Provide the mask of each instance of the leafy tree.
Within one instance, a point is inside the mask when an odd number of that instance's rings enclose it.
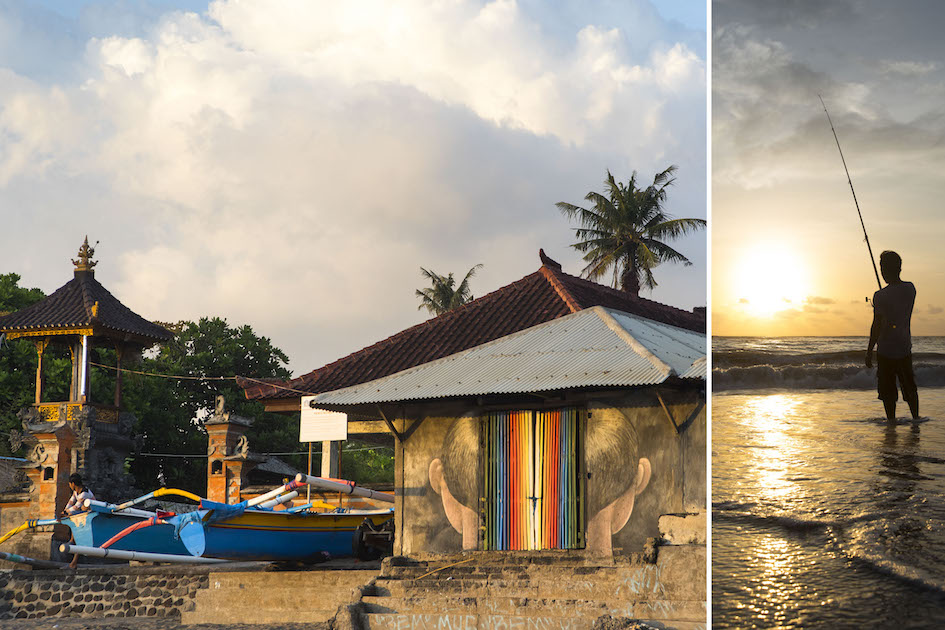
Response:
[[[183,487],[203,494],[205,490],[207,439],[201,423],[212,413],[216,395],[224,395],[228,411],[255,420],[247,433],[251,449],[256,452],[296,452],[304,450],[298,442],[298,428],[296,418],[266,413],[261,402],[246,400],[242,390],[231,377],[237,375],[259,378],[289,379],[291,374],[285,367],[288,357],[267,338],[256,335],[249,325],[232,327],[222,318],[201,318],[198,322],[183,321],[168,327],[176,334],[172,340],[160,345],[154,356],[143,359],[139,371],[183,377],[167,379],[151,376],[128,374],[125,388],[125,406],[136,414],[138,421],[137,432],[142,442],[142,456],[133,459],[131,470],[140,486],[156,486],[160,475],[168,486]],[[197,456],[191,459],[149,457],[148,454],[192,454]]]
[[[21,429],[17,414],[20,409],[34,403],[37,356],[34,344],[27,339],[0,341],[0,456],[22,455],[24,448],[14,453],[6,437],[12,429]],[[19,286],[20,275],[14,273],[0,274],[0,316],[22,309],[43,299],[46,295],[38,288],[27,289]]]
[[[483,265],[477,264],[469,270],[457,288],[455,284],[455,280],[452,273],[443,276],[421,267],[421,275],[431,281],[431,287],[416,290],[416,295],[422,299],[418,310],[425,308],[435,315],[439,315],[459,307],[473,299],[468,282]]]
[[[557,208],[570,219],[579,221],[581,227],[574,229],[578,242],[571,246],[585,254],[583,258],[587,263],[582,273],[586,278],[597,280],[613,268],[613,286],[637,296],[641,286],[652,290],[657,284],[652,273],[653,268],[664,261],[680,262],[687,266],[693,264],[685,256],[663,242],[705,227],[706,221],[700,218],[674,219],[662,209],[667,197],[667,188],[673,184],[676,166],[670,166],[655,176],[652,184],[642,189],[637,187],[636,171],[626,184],[617,182],[608,169],[606,183],[607,195],[591,191],[584,198],[591,204],[588,209],[564,202],[556,203]]]
[[[350,440],[345,443],[341,456],[340,474],[343,478],[353,480],[360,484],[394,484],[394,465],[393,448],[386,446],[379,446]]]

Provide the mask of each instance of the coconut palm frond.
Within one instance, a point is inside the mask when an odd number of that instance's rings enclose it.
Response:
[[[563,214],[580,226],[574,229],[577,241],[570,246],[583,253],[586,265],[582,271],[584,277],[595,280],[613,271],[613,287],[636,294],[640,287],[651,289],[657,285],[651,269],[664,262],[691,263],[685,256],[663,242],[705,228],[707,222],[702,219],[674,219],[663,210],[668,194],[668,188],[675,183],[676,166],[672,165],[655,175],[652,184],[644,188],[639,187],[635,170],[625,185],[617,180],[608,169],[604,183],[605,193],[590,191],[585,195],[586,207],[560,202],[555,205]]]
[[[454,309],[474,299],[469,284],[470,280],[483,265],[478,264],[469,270],[458,287],[455,286],[456,282],[452,272],[445,276],[421,267],[421,275],[431,282],[431,286],[423,289],[417,289],[414,294],[422,300],[417,310],[426,308],[429,312],[437,316]]]

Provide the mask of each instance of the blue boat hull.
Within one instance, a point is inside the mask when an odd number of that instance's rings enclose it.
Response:
[[[142,521],[141,517],[95,511],[71,516],[61,521],[71,528],[76,545],[83,546],[99,547],[114,536],[128,527]],[[109,547],[113,549],[166,554],[190,555],[183,543],[174,537],[174,527],[170,525],[155,525],[139,529],[125,536]]]
[[[190,523],[181,528],[180,539],[191,555],[197,556],[238,560],[295,560],[302,561],[318,559],[326,553],[333,557],[354,556],[357,530],[367,516],[377,526],[393,518],[393,509],[368,513],[297,513],[248,511],[236,517],[212,524]]]

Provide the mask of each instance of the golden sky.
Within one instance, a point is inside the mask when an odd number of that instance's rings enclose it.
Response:
[[[903,258],[902,278],[916,283],[917,298],[912,327],[913,335],[945,335],[945,281],[942,260],[945,255],[945,218],[941,206],[945,193],[945,71],[940,38],[928,24],[942,18],[872,2],[809,7],[811,12],[783,15],[783,7],[762,8],[737,0],[713,4],[712,309],[714,335],[868,335],[872,312],[866,301],[878,287],[839,153],[817,94],[823,95],[840,139],[875,256],[885,249],[897,250]]]

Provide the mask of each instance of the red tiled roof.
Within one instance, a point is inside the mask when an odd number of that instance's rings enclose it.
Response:
[[[170,331],[139,316],[124,305],[98,282],[91,271],[75,271],[73,279],[39,302],[0,318],[0,332],[21,332],[90,327],[94,329],[132,335],[160,342],[174,337]],[[97,313],[93,316],[93,306],[98,303]]]
[[[246,379],[237,379],[249,399],[288,399],[301,397],[301,391],[313,394],[329,391],[373,380],[465,350],[580,310],[598,305],[619,310],[697,332],[705,332],[705,316],[634,296],[599,284],[563,273],[559,265],[549,259],[538,271],[454,310],[407,329],[384,340],[279,386]]]

